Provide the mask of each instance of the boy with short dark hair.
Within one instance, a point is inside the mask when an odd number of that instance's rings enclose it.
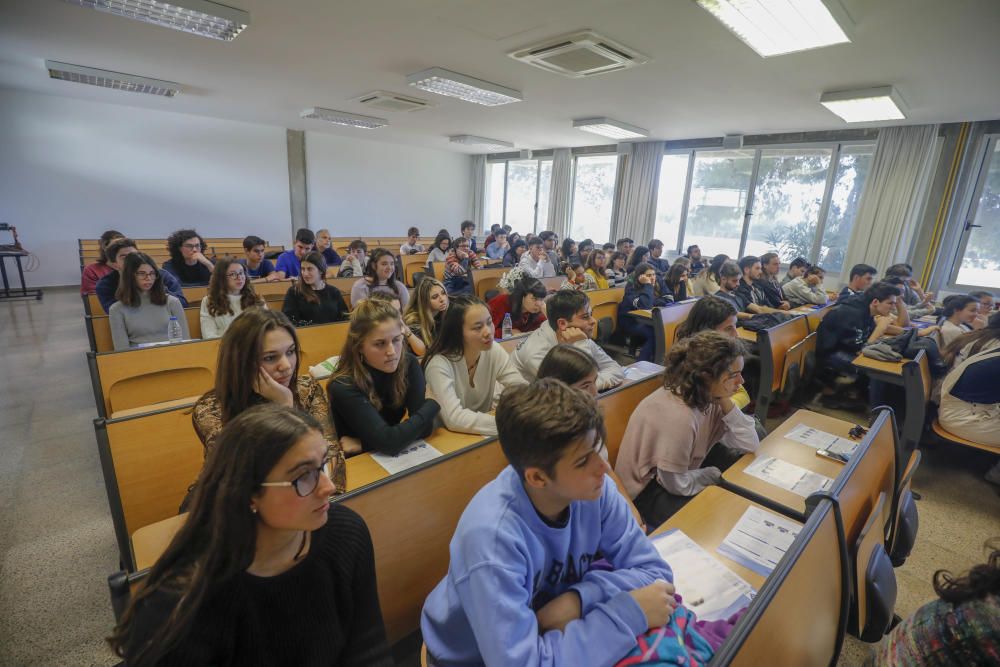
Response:
[[[549,351],[558,344],[569,344],[588,354],[598,366],[597,388],[601,391],[617,386],[625,380],[624,370],[591,338],[595,324],[588,296],[584,292],[575,290],[560,290],[546,300],[547,327],[545,322],[521,342],[510,356],[516,368],[528,382],[536,379],[539,366]]]
[[[338,277],[354,277],[358,278],[362,277],[368,260],[367,251],[368,251],[367,244],[360,239],[356,239],[349,244],[347,254],[342,264],[338,273]]]
[[[474,253],[478,253],[474,236],[475,229],[476,225],[473,221],[467,220],[461,223],[460,230],[460,236],[469,239],[470,248]]]
[[[647,263],[653,266],[657,273],[658,278],[663,276],[670,268],[670,263],[668,259],[662,257],[664,246],[663,242],[657,239],[653,239],[648,242],[647,246],[650,252],[646,259]]]
[[[797,257],[789,263],[789,268],[781,282],[781,286],[783,287],[795,279],[804,276],[807,270],[810,266],[809,261],[802,257]]]
[[[299,277],[301,261],[308,253],[312,251],[315,243],[315,235],[310,229],[302,228],[297,231],[293,248],[284,252],[278,257],[275,269],[280,279]]]
[[[551,377],[505,391],[497,405],[496,416],[500,445],[510,465],[473,497],[460,519],[450,546],[449,572],[426,599],[420,624],[430,664],[545,665],[612,666],[636,645],[636,636],[667,622],[674,607],[672,573],[634,519],[628,505],[606,473],[609,469],[599,454],[604,432],[603,419],[593,398]],[[592,569],[593,561],[602,557],[616,566],[614,571]]]
[[[407,242],[400,246],[400,255],[406,255],[426,252],[423,245],[419,243],[420,230],[415,227],[410,227],[407,232]]]
[[[275,268],[272,262],[264,256],[266,243],[262,238],[250,234],[243,241],[243,246],[245,253],[245,258],[240,260],[246,271],[248,278],[252,280],[276,280],[277,278],[274,274]]]
[[[691,262],[690,270],[689,272],[692,278],[696,276],[705,268],[705,264],[701,254],[701,248],[697,245],[689,245],[686,250],[686,255]]]
[[[865,264],[857,264],[851,268],[849,275],[849,281],[840,292],[838,296],[838,302],[843,300],[853,295],[861,293],[870,287],[873,282],[874,277],[878,272],[875,267]]]

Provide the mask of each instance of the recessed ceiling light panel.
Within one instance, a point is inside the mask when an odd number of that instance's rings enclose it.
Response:
[[[232,41],[249,25],[250,17],[248,12],[205,0],[173,0],[166,2],[159,0],[64,0],[70,3],[144,22],[222,41]]]
[[[618,140],[647,137],[649,134],[648,130],[606,117],[596,117],[573,120],[573,127],[585,131]]]
[[[869,122],[905,119],[904,111],[905,106],[902,99],[891,85],[869,89],[823,93],[820,98],[820,103],[848,123]]]
[[[444,69],[435,67],[407,76],[407,82],[412,86],[433,93],[457,98],[462,100],[487,106],[495,106],[522,101],[524,97],[520,91]]]
[[[370,116],[360,115],[318,107],[312,107],[304,110],[300,115],[301,118],[308,119],[315,119],[346,126],[362,129],[375,129],[389,125],[389,122],[385,119]]]
[[[128,74],[80,66],[72,64],[46,60],[45,65],[49,73],[50,78],[125,91],[142,93],[168,97],[173,97],[180,91],[181,87],[175,83]]]
[[[497,150],[510,149],[515,147],[514,143],[505,141],[472,135],[455,135],[449,137],[450,142],[460,144],[472,146],[480,146],[489,149]]]
[[[851,21],[838,0],[695,0],[763,58],[833,45],[851,41],[845,29],[851,26]]]

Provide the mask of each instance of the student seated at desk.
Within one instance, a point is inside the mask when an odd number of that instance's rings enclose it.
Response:
[[[933,313],[935,309],[933,301],[933,293],[925,293],[912,275],[912,267],[907,264],[895,264],[885,270],[885,279],[896,277],[901,278],[902,290],[901,299],[909,313],[910,318],[915,319]]]
[[[629,419],[614,468],[648,527],[655,528],[679,510],[701,490],[719,481],[724,470],[746,452],[754,452],[760,445],[753,418],[741,412],[732,399],[742,385],[743,349],[738,340],[714,331],[704,331],[673,345],[666,356],[663,385],[640,402]]]
[[[631,515],[630,509],[606,473],[607,465],[597,452],[605,427],[594,399],[552,378],[506,391],[496,409],[500,445],[510,465],[473,497],[460,519],[451,542],[449,572],[427,598],[420,618],[429,664],[496,665],[579,665],[611,667],[636,645],[636,636],[665,623],[675,608],[671,572]],[[616,566],[614,572],[592,569],[592,562],[602,557]]]
[[[900,290],[894,285],[881,282],[868,288],[864,293],[850,296],[840,301],[821,321],[818,329],[816,353],[821,366],[836,373],[851,376],[857,375],[852,362],[865,346],[881,339],[898,320],[894,315]]]
[[[783,288],[794,279],[804,276],[810,266],[809,261],[800,256],[792,260],[789,265],[789,268],[781,282]]]
[[[783,291],[782,285],[779,279],[780,269],[780,259],[777,253],[770,252],[763,254],[760,258],[760,277],[753,280],[753,286],[759,289],[764,295],[764,305],[780,310],[787,310],[791,307]]]
[[[109,313],[111,307],[117,299],[117,292],[120,282],[121,272],[127,255],[138,252],[135,241],[127,238],[118,238],[111,241],[107,247],[108,265],[113,271],[99,280],[95,287],[95,292],[105,313]],[[184,308],[188,305],[183,293],[182,287],[175,277],[161,268],[158,272],[162,281],[166,292],[178,299]]]
[[[504,254],[502,264],[503,267],[517,267],[519,264],[522,257],[527,252],[527,244],[525,240],[518,239],[511,242],[510,249]]]
[[[503,348],[494,342],[494,329],[489,309],[479,298],[471,295],[460,295],[453,298],[444,316],[439,334],[426,353],[422,363],[427,385],[441,407],[440,414],[444,427],[452,431],[485,435],[496,435],[496,423],[492,412],[499,397],[498,391],[526,383]]]
[[[495,260],[502,260],[510,248],[508,240],[508,233],[500,228],[492,237],[493,240],[486,244],[486,254],[488,258]]]
[[[715,331],[733,339],[738,339],[737,325],[737,314],[734,307],[728,301],[712,296],[701,297],[694,305],[687,317],[677,328],[675,335],[675,342],[688,338],[703,331]],[[730,398],[740,410],[744,409],[751,401],[750,395],[742,384]]]
[[[108,266],[108,257],[106,251],[107,246],[112,241],[119,238],[125,238],[125,235],[115,230],[107,230],[101,236],[98,243],[98,257],[97,261],[86,266],[83,270],[81,280],[81,294],[85,295],[94,293],[97,284],[100,279],[114,271],[112,267]]]
[[[251,235],[244,238],[242,245],[246,256],[239,261],[244,265],[248,276],[251,280],[271,282],[276,281],[279,277],[271,260],[265,257],[266,242],[259,237]]]
[[[311,252],[302,259],[300,266],[301,275],[287,291],[282,306],[282,311],[295,325],[323,324],[346,320],[349,316],[349,310],[339,289],[325,282],[326,265],[321,253]]]
[[[396,271],[397,267],[395,256],[388,250],[384,248],[376,248],[372,251],[362,277],[352,285],[351,294],[351,302],[354,307],[372,294],[378,292],[385,293],[399,300],[401,307],[405,310],[409,302],[409,293],[405,285],[400,281]]]
[[[328,390],[332,419],[344,450],[349,455],[369,450],[394,456],[415,440],[430,436],[440,407],[436,400],[428,397],[423,373],[417,360],[403,349],[403,323],[397,309],[381,300],[366,299],[353,311],[348,335],[336,369],[328,385]]]
[[[804,275],[794,278],[783,286],[783,292],[792,308],[808,305],[826,305],[828,297],[822,286],[825,272],[820,266],[812,266],[807,268]]]
[[[186,520],[137,591],[109,641],[114,651],[132,667],[159,665],[393,665],[380,611],[372,541],[363,519],[345,506],[328,502],[335,487],[325,472],[332,455],[318,423],[308,414],[274,404],[251,407],[226,425],[205,465]]]
[[[737,313],[737,319],[749,319],[753,316],[748,310],[748,301],[738,290],[742,281],[742,273],[737,263],[727,259],[719,269],[719,290],[713,295],[724,300],[733,306]]]
[[[446,256],[443,282],[449,294],[457,294],[472,293],[472,282],[470,274],[471,270],[484,268],[475,251],[470,247],[468,238],[460,235],[454,242]]]
[[[628,314],[636,310],[647,310],[670,303],[670,299],[657,294],[657,276],[654,268],[646,263],[641,263],[634,267],[627,281],[624,296],[618,307],[618,322],[623,324],[625,333],[629,336],[633,347],[641,346],[637,359],[641,361],[652,361],[655,347],[655,336],[652,324],[647,321],[641,321]]]
[[[589,300],[585,292],[570,290],[560,290],[546,300],[547,326],[541,326],[520,343],[511,356],[520,373],[530,382],[536,378],[539,365],[551,348],[560,343],[571,344],[590,355],[599,366],[598,389],[602,391],[620,385],[624,380],[624,370],[612,359],[590,338],[595,324]]]
[[[413,297],[404,315],[404,323],[415,336],[427,347],[433,343],[439,330],[444,313],[448,310],[450,303],[448,294],[443,284],[432,276],[425,276],[415,289]]]
[[[332,246],[332,239],[328,229],[321,229],[316,232],[315,239],[315,250],[321,253],[328,267],[332,267],[339,266],[343,260]]]
[[[667,269],[663,279],[664,295],[669,297],[675,302],[683,301],[689,298],[689,271],[687,267],[679,261]]]
[[[923,667],[983,666],[1000,664],[1000,540],[992,539],[986,545],[990,553],[986,563],[977,565],[965,574],[957,577],[944,570],[935,571],[933,578],[933,586],[938,599],[923,605],[910,617],[900,622],[876,648],[875,653],[864,664],[875,667],[905,667],[919,665]]]
[[[606,273],[607,261],[607,255],[603,249],[593,249],[587,256],[585,265],[587,274],[594,282],[596,289],[608,289],[610,285],[608,277]]]
[[[177,318],[184,339],[189,339],[190,335],[183,307],[177,298],[166,293],[161,275],[154,261],[147,254],[136,252],[126,257],[121,279],[116,295],[117,301],[110,307],[109,322],[115,352],[125,350],[142,344],[168,341],[168,324],[171,318]]]
[[[838,302],[843,300],[851,296],[865,292],[873,283],[874,277],[878,272],[876,268],[866,264],[859,264],[852,267],[849,274],[849,283],[843,287],[838,296]]]
[[[961,336],[972,331],[980,310],[980,304],[974,297],[967,295],[950,295],[944,299],[941,324],[937,334],[938,347],[943,350],[955,340]]]
[[[719,254],[714,257],[706,268],[699,272],[692,284],[692,296],[699,297],[713,295],[719,291],[721,283],[721,277],[720,272],[724,264],[729,261],[729,257],[724,254]]]
[[[290,407],[310,414],[319,424],[330,449],[335,493],[342,493],[346,488],[346,472],[343,453],[329,417],[329,406],[326,394],[318,383],[309,376],[299,374],[300,353],[296,331],[287,317],[281,313],[258,308],[250,308],[236,317],[221,339],[214,387],[200,398],[193,408],[192,420],[195,431],[205,450],[206,459],[210,456],[225,425],[253,406],[269,403]]]
[[[552,277],[556,277],[556,268],[552,260],[552,256],[547,253],[544,247],[544,243],[540,237],[536,237],[531,239],[527,244],[527,251],[521,255],[518,266],[528,275],[539,279]]]
[[[424,246],[418,242],[420,234],[419,228],[414,227],[410,227],[407,232],[407,242],[400,246],[400,254],[403,255],[416,254],[425,252]]]
[[[979,326],[979,328],[986,325],[986,322],[995,311],[995,301],[992,293],[985,291],[973,291],[968,294],[979,302],[979,312],[974,327]]]
[[[192,229],[184,229],[174,232],[167,240],[167,247],[171,258],[164,263],[163,269],[176,277],[183,287],[208,285],[214,265],[202,252],[205,247],[196,231]]]
[[[266,302],[257,295],[245,272],[245,266],[230,257],[224,257],[216,263],[209,287],[208,294],[202,299],[200,309],[200,319],[202,339],[220,338],[232,322],[243,310],[255,306],[267,308]]]
[[[292,249],[285,251],[278,256],[275,268],[275,272],[279,279],[299,277],[301,260],[314,250],[315,236],[311,230],[301,227],[296,233],[295,241]]]
[[[745,304],[742,309],[750,314],[770,313],[788,311],[789,305],[787,301],[782,300],[775,305],[775,296],[764,289],[763,271],[760,259],[754,256],[747,256],[740,259],[738,265],[742,275],[742,279],[734,292]],[[773,283],[769,287],[774,288]]]
[[[349,244],[347,253],[341,264],[337,274],[338,277],[346,278],[351,277],[362,277],[368,262],[368,251],[367,244],[360,239],[356,239]]]
[[[425,267],[429,273],[434,262],[442,262],[446,261],[447,255],[451,245],[451,239],[449,233],[445,230],[441,230],[435,238],[425,263]]]
[[[514,335],[536,331],[546,320],[545,307],[546,289],[542,281],[525,274],[516,268],[504,275],[500,286],[507,290],[492,298],[488,304],[494,327],[494,337],[501,340],[504,316],[511,314],[512,331]]]

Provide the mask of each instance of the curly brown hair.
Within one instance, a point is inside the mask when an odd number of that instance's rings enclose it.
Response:
[[[712,403],[711,386],[727,373],[731,364],[744,353],[738,339],[733,339],[715,331],[706,330],[679,341],[674,344],[666,355],[663,387],[683,400],[691,408],[705,409]]]

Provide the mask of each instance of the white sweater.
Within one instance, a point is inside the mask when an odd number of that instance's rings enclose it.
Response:
[[[202,299],[200,309],[200,320],[202,339],[220,338],[223,335],[233,321],[242,311],[240,294],[232,295],[232,294],[227,295],[233,314],[213,315],[209,314],[208,307],[209,298],[207,296]]]
[[[517,369],[527,381],[532,382],[536,379],[539,366],[546,355],[558,342],[555,330],[546,322],[521,342],[511,356],[512,361]],[[619,385],[625,379],[624,370],[612,359],[590,338],[574,342],[573,346],[590,355],[598,365],[598,374],[597,385],[599,391]]]
[[[498,383],[503,389],[527,383],[518,372],[506,351],[498,344],[494,343],[489,350],[481,354],[474,376],[475,387],[471,386],[464,356],[454,361],[438,354],[428,362],[425,372],[426,381],[441,408],[440,416],[446,428],[453,431],[486,435],[497,435],[497,430],[494,416],[488,413],[493,410],[500,394],[497,390]]]

